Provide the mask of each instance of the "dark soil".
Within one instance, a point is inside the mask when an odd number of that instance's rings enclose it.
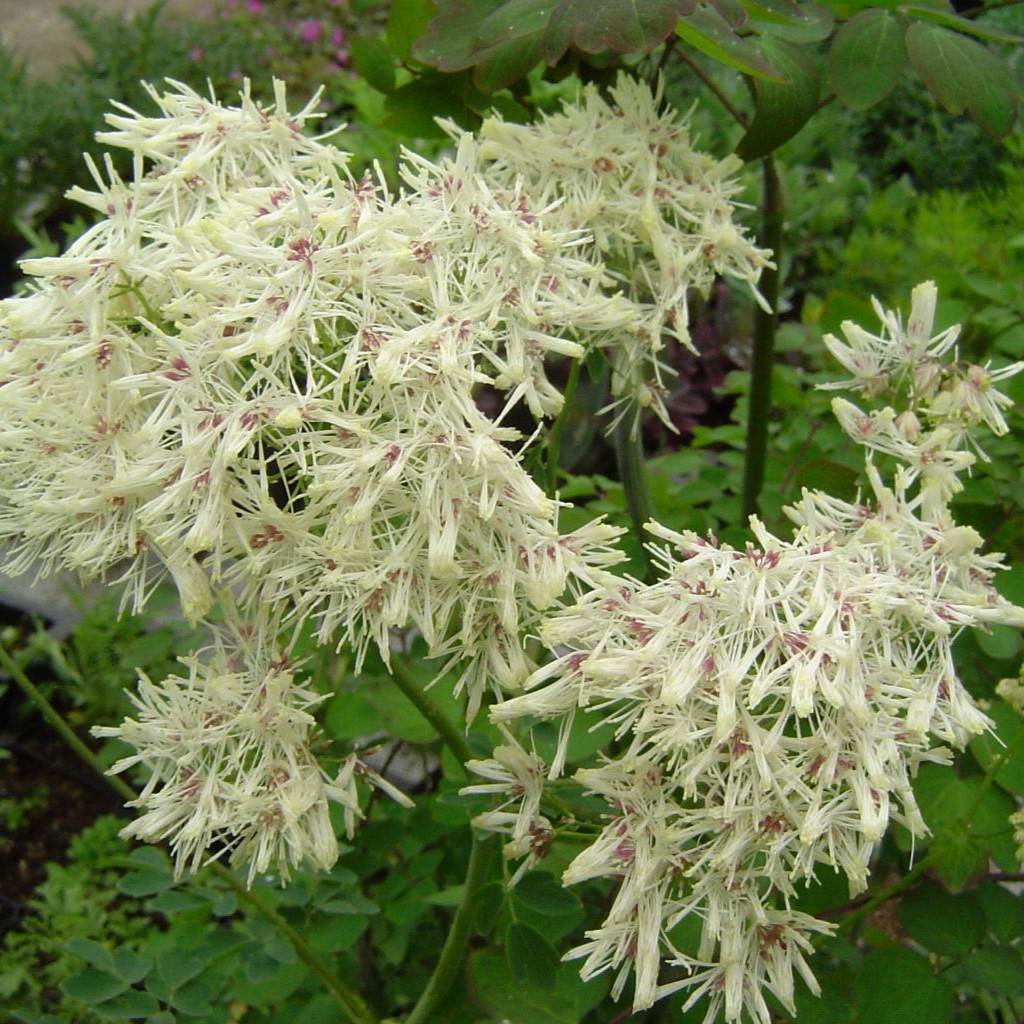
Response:
[[[121,799],[87,767],[37,715],[11,722],[11,713],[0,726],[0,936],[19,925],[32,892],[45,878],[47,862],[63,860],[70,840],[100,815],[121,812]]]

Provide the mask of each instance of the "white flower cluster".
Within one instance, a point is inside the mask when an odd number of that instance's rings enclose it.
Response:
[[[608,804],[606,823],[596,841],[575,858],[562,878],[567,885],[599,876],[621,880],[607,917],[570,956],[584,958],[583,977],[615,970],[617,993],[633,972],[635,1009],[678,990],[690,989],[688,1004],[709,995],[708,1022],[724,1007],[725,1020],[771,1020],[762,987],[793,1011],[793,968],[818,990],[804,958],[812,934],[830,927],[792,908],[791,900],[822,866],[844,872],[854,895],[867,885],[871,853],[893,819],[918,836],[927,832],[910,784],[919,763],[950,758],[932,739],[960,747],[989,725],[958,680],[950,648],[960,628],[998,623],[1024,626],[1024,610],[1002,600],[991,585],[999,556],[979,554],[980,535],[954,522],[947,506],[959,473],[975,459],[945,422],[991,424],[1004,398],[988,388],[980,413],[940,405],[941,389],[926,393],[936,424],[912,434],[892,425],[907,422],[889,410],[869,415],[839,404],[839,420],[854,440],[868,447],[869,501],[853,504],[811,491],[789,513],[798,528],[793,540],[779,539],[752,518],[755,541],[741,551],[691,533],[677,534],[652,522],[648,529],[668,545],[654,550],[665,572],[653,586],[628,581],[597,589],[544,623],[540,633],[555,659],[534,674],[523,693],[493,707],[492,717],[504,725],[520,718],[561,719],[563,741],[548,774],[561,774],[569,725],[578,709],[588,709],[616,726],[624,750],[575,778]],[[930,339],[935,288],[927,284],[916,291],[909,330],[885,313],[888,337],[873,340],[877,361],[856,369],[859,383],[877,379],[880,364],[902,350],[943,380],[962,380],[962,371],[936,365],[949,336]],[[502,810],[504,830],[525,837],[540,820],[538,796]],[[887,488],[869,456],[878,450],[898,459],[894,488]],[[698,945],[679,946],[675,927],[692,915],[702,923]],[[676,971],[659,983],[663,960]],[[534,793],[522,778],[513,793]],[[847,337],[870,337],[847,324]],[[477,768],[497,778],[493,765]]]
[[[555,173],[577,183],[554,190],[551,175],[536,176],[509,167],[497,139],[514,127],[493,123],[483,136],[458,135],[454,153],[436,164],[408,154],[402,171],[407,190],[391,195],[382,181],[349,175],[345,154],[301,133],[316,103],[291,115],[280,84],[274,105],[258,106],[246,90],[236,108],[212,101],[174,82],[166,94],[151,90],[158,114],[144,116],[121,106],[100,138],[134,154],[131,180],[91,165],[97,190],[73,195],[102,216],[63,256],[26,262],[36,282],[29,294],[0,303],[0,540],[8,573],[69,568],[85,577],[116,577],[125,585],[125,602],[140,610],[157,582],[170,575],[189,619],[203,619],[218,592],[235,594],[243,619],[273,607],[283,631],[313,620],[321,643],[351,643],[359,661],[374,644],[387,660],[391,630],[415,626],[434,657],[459,666],[471,718],[486,692],[518,687],[535,667],[521,645],[525,633],[560,599],[604,584],[608,567],[620,560],[615,530],[597,521],[567,535],[558,531],[558,504],[533,482],[521,462],[527,442],[504,423],[522,402],[537,420],[558,413],[563,399],[545,375],[545,358],[581,357],[596,346],[631,351],[638,337],[655,353],[665,323],[685,337],[686,287],[706,287],[715,268],[753,278],[765,259],[731,225],[729,169],[693,154],[684,130],[645,87],[623,81],[615,93],[619,107],[587,93],[579,109],[549,119],[531,133],[531,148],[542,164],[552,154],[573,154]],[[194,818],[166,816],[177,788],[188,785],[152,742],[182,703],[199,702],[207,680],[223,680],[222,669],[195,666],[188,682],[143,683],[145,716],[124,737],[136,736],[141,758],[159,768],[164,790],[148,790],[141,836],[181,829],[179,863],[194,862],[203,841],[239,832],[226,798],[206,802]],[[325,864],[319,802],[310,799],[308,830],[291,831],[285,849],[272,832],[253,863],[294,860],[303,834],[311,857]],[[265,791],[265,777],[252,758],[236,760],[232,792]],[[505,396],[497,419],[485,417],[474,401],[485,385]],[[209,682],[217,708],[250,698]],[[580,192],[588,174],[602,183],[596,192]],[[206,708],[195,721],[217,720],[222,711]]]
[[[328,870],[338,858],[338,845],[328,811],[331,799],[343,806],[347,832],[351,836],[360,813],[356,781],[358,777],[410,807],[410,800],[353,754],[343,760],[332,779],[318,763],[309,746],[316,723],[310,711],[323,697],[295,683],[295,666],[276,648],[275,633],[266,622],[256,630],[237,623],[221,631],[210,649],[184,661],[190,672],[187,678],[172,676],[154,684],[144,674],[133,700],[138,714],[118,726],[93,729],[97,736],[117,737],[136,748],[136,753],[119,760],[111,769],[115,774],[142,763],[150,773],[142,792],[131,804],[144,810],[121,834],[150,842],[170,841],[178,871],[195,870],[210,857],[229,856],[232,863],[248,864],[249,882],[274,866],[286,881],[290,867],[308,863]]]
[[[622,398],[620,416],[631,407],[652,410],[668,424],[659,354],[670,336],[693,349],[688,328],[687,292],[707,293],[718,274],[747,282],[763,305],[755,284],[770,254],[755,247],[733,220],[735,176],[742,163],[734,154],[720,161],[693,149],[686,124],[641,82],[622,76],[611,92],[612,104],[605,100],[594,85],[587,88],[581,102],[531,124],[514,124],[492,117],[479,130],[481,159],[486,163],[487,179],[509,189],[521,181],[539,206],[551,207],[546,222],[568,232],[584,225],[588,236],[581,240],[588,260],[604,266],[610,283],[634,299],[632,319],[606,340],[613,371],[612,394]]]

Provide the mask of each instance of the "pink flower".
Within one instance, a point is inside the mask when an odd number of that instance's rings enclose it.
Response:
[[[334,27],[331,32],[331,36],[330,37],[332,45],[336,47],[340,47],[344,41],[345,37],[344,31],[339,27]]]
[[[262,11],[262,5],[261,0],[246,0],[246,8],[248,12],[258,16]]]
[[[323,30],[319,21],[315,19],[306,19],[299,23],[298,30],[298,36],[301,42],[307,44],[311,44],[317,41],[323,35]]]
[[[202,60],[203,56],[203,48],[196,46],[189,51],[189,59],[193,62],[198,62]]]

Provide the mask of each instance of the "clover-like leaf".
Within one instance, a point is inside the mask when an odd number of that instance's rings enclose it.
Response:
[[[874,9],[859,13],[840,29],[832,43],[827,62],[827,72],[829,84],[843,104],[856,111],[865,110],[881,101],[894,89],[907,63],[907,54],[904,39],[904,26],[896,16],[884,10]]]
[[[692,13],[681,17],[675,26],[675,34],[687,44],[717,61],[758,79],[781,81],[784,76],[764,59],[761,52],[753,42],[739,36],[717,10],[710,8],[700,8]]]
[[[561,0],[552,14],[544,44],[544,57],[550,63],[556,62],[570,46],[587,53],[613,52],[618,53],[646,53],[664,41],[672,32],[679,17],[696,10],[697,0]]]
[[[911,63],[935,99],[951,113],[957,114],[965,112],[992,138],[1001,138],[1009,132],[1017,117],[1020,93],[1020,85],[1013,70],[995,54],[978,42],[942,26],[918,21],[909,26],[906,36],[907,50]]]
[[[777,148],[799,131],[816,110],[820,91],[817,64],[807,51],[791,43],[767,37],[760,42],[762,50],[771,63],[786,78],[781,82],[754,79],[755,99],[755,114],[736,150],[738,156],[747,161],[761,157]]]
[[[744,7],[748,16],[748,25],[757,31],[796,43],[820,42],[831,34],[835,20],[833,12],[823,4],[802,2],[795,0],[744,0]]]

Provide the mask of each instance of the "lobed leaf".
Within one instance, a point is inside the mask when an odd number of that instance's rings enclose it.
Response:
[[[721,15],[715,9],[701,8],[679,19],[675,26],[675,34],[686,43],[710,57],[756,79],[783,80],[785,75],[765,60],[760,49],[753,43],[737,35]]]
[[[367,36],[355,36],[349,40],[348,46],[353,68],[369,85],[380,92],[389,93],[394,90],[396,83],[395,68],[391,53],[381,40]]]
[[[817,65],[812,57],[804,50],[791,43],[767,37],[760,42],[762,50],[773,66],[785,77],[780,82],[755,79],[755,114],[736,150],[737,154],[746,161],[759,158],[773,151],[797,133],[817,109],[820,88]]]
[[[412,54],[413,45],[425,33],[431,18],[436,14],[436,7],[433,0],[390,0],[386,34],[389,48],[392,54],[401,61],[407,61]],[[487,0],[481,0],[482,5]]]
[[[678,18],[696,10],[697,0],[561,0],[552,14],[544,41],[544,55],[549,64],[557,62],[570,46],[587,53],[613,52],[618,53],[646,53],[664,41],[672,32]]]
[[[906,36],[907,50],[911,63],[935,99],[951,113],[958,114],[966,111],[987,134],[997,139],[1007,135],[1016,120],[1019,104],[1020,86],[1012,69],[996,55],[979,43],[942,26],[918,21],[909,26]]]
[[[903,25],[898,18],[886,11],[877,9],[862,12],[841,27],[832,43],[827,60],[827,72],[829,84],[843,104],[856,111],[864,110],[880,102],[894,89],[907,63],[907,56]]]
[[[954,989],[935,976],[927,960],[922,956],[898,947],[877,949],[867,956],[856,980],[857,1021],[863,1024],[943,1024],[951,1019],[955,1003]]]

